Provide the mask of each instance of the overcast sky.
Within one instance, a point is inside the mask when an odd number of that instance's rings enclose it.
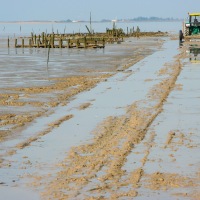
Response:
[[[181,18],[185,18],[188,12],[200,12],[200,0],[0,0],[0,21],[10,21],[14,20],[18,21],[35,20],[65,20],[69,19],[74,20],[89,20],[90,10],[92,13],[92,20],[111,19],[125,19],[138,17],[140,16],[149,17],[153,16],[167,18],[165,17]]]

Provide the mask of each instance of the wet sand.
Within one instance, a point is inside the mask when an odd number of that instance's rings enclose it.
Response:
[[[119,61],[117,67],[110,70],[90,70],[91,76],[84,76],[78,86],[85,87],[81,90],[80,88],[70,96],[62,98],[68,88],[77,89],[72,81],[77,77],[57,78],[54,84],[41,87],[17,88],[10,87],[9,90],[29,95],[42,94],[47,92],[51,94],[60,89],[60,93],[54,98],[46,102],[49,108],[42,113],[40,109],[45,105],[37,105],[39,117],[31,119],[28,123],[24,122],[24,126],[16,127],[17,123],[4,124],[4,126],[12,125],[8,132],[18,131],[18,135],[11,140],[6,134],[2,137],[1,148],[2,155],[1,166],[1,192],[8,188],[15,194],[16,200],[22,196],[21,188],[29,188],[36,196],[32,199],[139,199],[198,199],[199,183],[199,159],[198,155],[199,147],[199,133],[198,111],[200,106],[198,101],[200,88],[196,83],[199,79],[199,67],[190,63],[185,47],[179,50],[177,41],[165,37],[166,41],[143,39],[145,45],[135,40],[135,48],[141,45],[143,49],[139,54],[124,58],[118,58],[125,62],[120,67]],[[11,119],[18,113],[8,113]],[[13,97],[14,101],[20,103],[17,98]],[[25,194],[30,194],[24,189]],[[53,102],[59,102],[55,106]],[[2,195],[6,197],[5,191]]]
[[[1,59],[2,61],[0,65],[1,69],[0,106],[1,113],[0,116],[1,133],[1,141],[5,140],[6,136],[16,132],[16,127],[22,127],[36,118],[51,110],[49,107],[55,107],[61,104],[66,105],[71,97],[83,91],[88,90],[93,87],[98,83],[105,80],[119,71],[122,71],[126,69],[130,66],[153,52],[153,45],[160,45],[156,38],[150,41],[146,44],[147,41],[134,41],[130,39],[121,45],[108,45],[105,50],[75,50],[65,49],[61,50],[53,49],[50,53],[50,61],[48,67],[46,63],[47,57],[47,50],[19,49],[10,49],[7,56],[4,51],[6,50],[2,49]]]

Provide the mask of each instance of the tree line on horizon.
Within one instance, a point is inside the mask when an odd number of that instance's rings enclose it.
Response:
[[[133,22],[148,21],[146,22],[151,21],[181,21],[184,19],[170,17],[166,18],[154,17],[146,17],[140,16],[140,17],[129,19],[103,19],[98,21],[92,20],[92,22],[113,22],[111,21],[116,20],[118,22]],[[64,23],[81,22],[89,22],[89,20],[74,20],[69,19],[65,20],[32,20],[24,21],[25,22],[51,22]],[[19,22],[17,21],[7,21],[10,22]],[[23,21],[19,21],[22,22],[23,22]]]
[[[184,19],[175,18],[171,17],[166,18],[154,17],[144,17],[140,16],[140,17],[129,19],[114,19],[118,22],[138,21],[180,21]],[[110,22],[113,20],[109,19],[103,19],[99,21],[94,21],[97,22]],[[74,22],[73,20],[69,19],[67,20],[63,20],[59,22]],[[76,22],[89,22],[86,20],[87,21],[83,20],[79,20]]]

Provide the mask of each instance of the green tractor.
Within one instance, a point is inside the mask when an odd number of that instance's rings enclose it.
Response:
[[[193,38],[200,37],[200,13],[188,13],[188,17],[183,23],[182,39],[184,37],[185,39],[189,38]],[[179,35],[180,39],[181,40],[182,40],[181,37],[181,30]]]

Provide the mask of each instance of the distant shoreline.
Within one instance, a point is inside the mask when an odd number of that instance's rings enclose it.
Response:
[[[9,24],[7,23],[12,24],[44,24],[61,23],[91,23],[88,21],[0,21],[0,24]],[[180,19],[178,20],[129,20],[117,21],[117,23],[127,23],[144,22],[174,22],[183,21]],[[112,22],[112,20],[110,21],[92,21],[92,23],[108,23]]]

